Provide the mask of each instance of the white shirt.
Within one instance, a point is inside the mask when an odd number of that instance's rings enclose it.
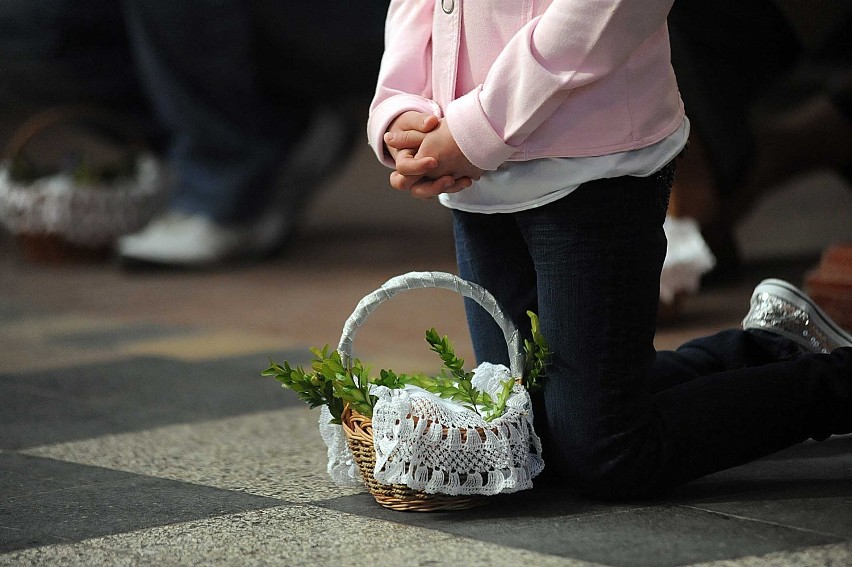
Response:
[[[511,213],[542,206],[567,195],[583,183],[598,179],[626,176],[648,177],[658,171],[678,155],[686,145],[690,127],[689,120],[685,117],[680,127],[667,137],[656,143],[640,149],[600,156],[567,158],[547,158],[524,161],[507,161],[493,171],[488,171],[470,187],[457,193],[440,194],[439,199],[444,206],[468,212],[485,213]]]

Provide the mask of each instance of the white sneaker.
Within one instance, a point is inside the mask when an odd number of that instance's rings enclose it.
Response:
[[[120,260],[127,264],[150,264],[179,267],[204,267],[238,259],[255,259],[271,254],[280,246],[290,227],[290,221],[283,214],[269,212],[254,222],[242,225],[219,225],[206,217],[173,211],[169,211],[153,220],[142,231],[122,237],[118,240],[117,249]]]
[[[809,296],[788,282],[777,279],[768,279],[761,282],[753,291],[750,310],[742,322],[743,329],[759,329],[782,335],[795,342],[810,352],[827,353],[839,347],[852,346],[852,337],[824,313]]]
[[[204,267],[236,260],[262,258],[280,250],[294,230],[303,207],[320,183],[346,162],[346,158],[353,145],[355,129],[340,111],[326,108],[316,110],[307,131],[283,165],[273,188],[272,198],[263,216],[251,223],[240,225],[220,225],[203,216],[170,211],[155,219],[140,232],[119,238],[117,245],[119,259],[127,266],[149,264],[178,267]]]

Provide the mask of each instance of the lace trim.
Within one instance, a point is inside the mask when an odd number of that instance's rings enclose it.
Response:
[[[376,458],[375,479],[385,484],[403,484],[415,490],[452,495],[489,495],[519,491],[532,487],[532,479],[544,469],[544,463],[541,457],[541,443],[533,428],[533,414],[528,392],[522,386],[515,386],[502,416],[489,423],[473,412],[418,388],[395,390],[379,387],[372,392],[380,398],[374,407],[373,430]],[[320,419],[320,428],[329,450],[329,473],[337,484],[351,485],[358,474],[341,427],[328,424],[327,407]],[[496,396],[502,381],[509,377],[509,370],[503,366],[486,363],[474,370],[474,386]]]

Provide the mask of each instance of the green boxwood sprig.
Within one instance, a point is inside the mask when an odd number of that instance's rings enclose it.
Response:
[[[472,385],[473,373],[464,370],[464,360],[457,357],[451,344],[446,336],[441,337],[433,327],[426,332],[426,340],[432,350],[441,358],[443,366],[439,375],[429,376],[422,374],[397,374],[391,370],[382,369],[377,377],[371,377],[369,368],[357,359],[352,359],[348,367],[344,366],[339,352],[326,346],[321,349],[312,348],[311,372],[307,372],[301,367],[292,367],[286,360],[282,365],[271,360],[269,367],[260,374],[272,377],[286,387],[291,389],[312,408],[324,405],[328,406],[333,422],[339,424],[346,403],[363,415],[371,418],[377,397],[369,392],[372,384],[395,389],[413,385],[455,402],[490,421],[502,415],[516,379],[505,380],[495,398]],[[538,319],[534,313],[527,312],[531,320],[532,340],[525,340],[524,385],[530,389],[540,387],[550,353],[544,338],[540,333]]]

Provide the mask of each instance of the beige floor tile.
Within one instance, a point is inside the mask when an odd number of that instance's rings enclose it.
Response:
[[[345,514],[312,506],[294,505],[216,517],[83,541],[79,543],[41,547],[0,556],[0,566],[51,565],[81,566],[102,565],[178,565],[231,566],[276,565],[292,567],[339,567],[343,565],[370,567],[430,566],[501,567],[532,565],[547,567],[594,567],[591,563],[540,554],[452,536],[438,531]]]
[[[318,410],[299,408],[265,412],[218,420],[169,426],[137,432],[106,436],[78,441],[29,449],[26,454],[198,484],[297,502],[310,502],[360,492],[358,488],[341,488],[332,483],[326,471],[326,449],[318,431]]]

